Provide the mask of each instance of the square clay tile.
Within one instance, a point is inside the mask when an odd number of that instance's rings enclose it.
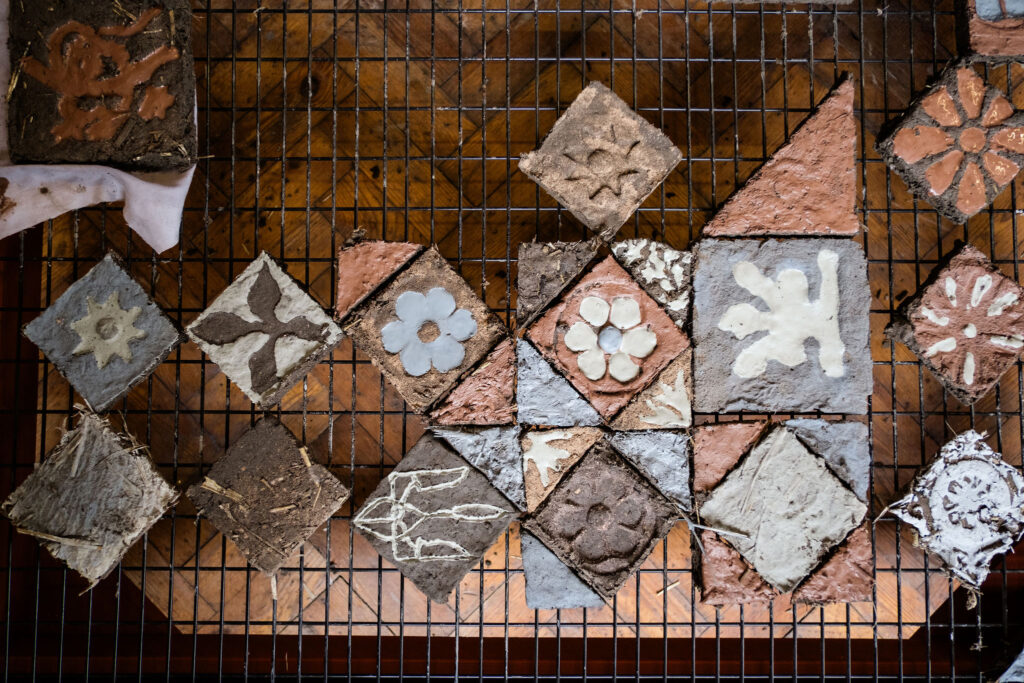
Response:
[[[768,432],[707,497],[698,509],[702,523],[720,531],[725,540],[739,552],[772,587],[781,592],[790,592],[820,564],[823,558],[863,521],[868,508],[844,483],[785,426],[778,426]]]
[[[185,330],[192,339],[226,375],[237,386],[255,403],[265,407],[278,403],[292,386],[301,380],[342,338],[341,330],[322,309],[266,252],[262,252]]]
[[[526,242],[519,245],[518,252],[516,289],[517,293],[516,315],[519,325],[524,326],[547,307],[565,288],[571,284],[594,258],[600,244],[596,239],[582,242]]]
[[[1024,56],[1024,0],[961,0],[959,4],[966,17],[967,30],[962,33],[961,40],[966,37],[966,49],[962,49],[963,53],[971,52],[989,61],[1021,60]]]
[[[710,413],[735,411],[865,413],[873,384],[871,355],[868,347],[870,295],[866,260],[861,247],[852,241],[829,239],[757,240],[751,239],[731,240],[703,239],[696,249],[693,337],[695,348],[694,373],[695,411]]]
[[[905,497],[889,506],[891,512],[914,528],[921,546],[942,559],[953,576],[977,589],[989,574],[989,565],[995,557],[1009,551],[1024,533],[1024,478],[1017,469],[1005,461],[984,442],[986,434],[969,430],[947,443],[929,465],[918,474]]]
[[[292,555],[349,497],[349,491],[323,466],[311,462],[305,448],[299,446],[291,432],[275,419],[265,418],[234,443],[199,483],[190,487],[187,494],[201,515],[207,518],[239,548],[252,566],[269,575],[275,573]]]
[[[342,247],[339,251],[337,259],[338,286],[335,307],[335,316],[338,321],[342,321],[368,297],[379,288],[423,250],[423,246],[411,243],[377,240],[364,240]]]
[[[433,601],[444,603],[466,573],[479,562],[485,553],[507,528],[516,514],[514,506],[478,471],[435,437],[425,434],[368,498],[353,518],[352,523],[382,557],[397,567],[401,573]]]
[[[648,196],[658,187],[681,160],[682,154],[665,134],[640,116],[604,85],[595,82],[586,87],[555,124],[539,149],[521,156],[519,169],[542,187],[584,224],[605,241],[610,241]]]
[[[151,373],[185,337],[126,271],[122,262],[109,252],[93,269],[73,284],[47,309],[24,328],[24,334],[34,342],[94,410],[104,411]]]
[[[618,590],[643,562],[662,538],[668,534],[677,519],[678,509],[617,453],[605,440],[601,439],[565,476],[552,493],[523,523],[523,528],[537,538],[606,600],[611,600]]]
[[[345,328],[358,348],[370,358],[410,406],[417,412],[425,412],[441,398],[492,349],[505,333],[504,326],[466,282],[451,267],[434,247],[420,256],[382,291],[375,295],[354,314]]]
[[[991,391],[1005,372],[1015,364],[1024,346],[1024,289],[994,266],[981,252],[967,244],[944,264],[938,267],[917,295],[903,305],[887,331],[891,338],[904,343],[958,400],[969,405]]]
[[[967,219],[989,206],[998,194],[1014,180],[1024,163],[1024,112],[1018,112],[1002,92],[985,82],[968,60],[950,64],[934,83],[915,100],[904,115],[886,126],[875,146],[888,165],[903,179],[918,198],[929,202],[944,216],[955,223],[966,223]]]
[[[620,410],[687,347],[687,339],[657,302],[648,296],[611,255],[596,266],[527,330],[527,335],[547,359],[557,367],[606,420]]]
[[[148,448],[133,441],[130,436],[115,434],[105,420],[91,413],[82,413],[77,426],[65,434],[58,445],[3,504],[1,510],[11,521],[16,531],[34,537],[54,556],[94,585],[109,573],[129,550],[177,500],[178,492],[166,483],[154,467],[148,455]]]

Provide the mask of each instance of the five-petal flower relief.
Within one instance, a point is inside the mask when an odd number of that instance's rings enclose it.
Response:
[[[444,287],[436,287],[429,290],[426,295],[415,291],[405,291],[396,298],[395,311],[398,319],[383,326],[381,330],[381,338],[384,349],[389,353],[398,354],[405,372],[414,377],[425,375],[432,367],[439,372],[446,373],[458,368],[466,357],[463,343],[477,333],[477,324],[469,310],[458,308],[454,297]]]
[[[657,335],[647,327],[641,327],[642,318],[639,304],[634,298],[627,296],[614,297],[611,303],[600,297],[588,296],[580,302],[579,315],[584,320],[575,322],[565,335],[564,342],[567,348],[577,354],[577,365],[586,378],[592,381],[599,381],[608,374],[618,382],[626,383],[636,378],[641,369],[633,359],[644,359],[652,353],[657,343]]]
[[[971,67],[958,67],[956,94],[944,84],[922,99],[920,106],[936,125],[907,126],[897,133],[893,142],[893,152],[907,163],[924,166],[924,177],[930,193],[939,197],[955,186],[957,210],[968,216],[975,214],[989,203],[990,189],[1000,190],[1012,181],[1020,170],[1020,166],[1000,152],[1024,153],[1024,128],[1003,125],[1014,113],[1014,106],[1001,94],[992,95],[988,107],[984,107],[989,87]]]

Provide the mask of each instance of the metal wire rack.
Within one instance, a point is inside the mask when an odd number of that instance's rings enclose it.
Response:
[[[17,332],[110,248],[119,251],[160,306],[184,325],[263,249],[281,260],[325,307],[334,304],[333,254],[355,227],[374,237],[436,244],[496,312],[512,321],[517,245],[524,240],[581,239],[580,226],[515,168],[518,155],[533,148],[588,80],[602,80],[674,140],[686,159],[622,231],[626,236],[653,236],[685,248],[724,199],[780,145],[845,70],[857,77],[860,205],[870,269],[875,390],[868,419],[874,447],[872,515],[876,515],[950,435],[971,426],[990,431],[1007,460],[1020,466],[1024,383],[1019,365],[992,395],[968,410],[948,397],[908,353],[881,341],[889,316],[958,240],[969,240],[1018,280],[1017,184],[966,226],[953,225],[911,197],[871,149],[875,134],[956,50],[952,0],[856,0],[848,6],[739,5],[660,0],[195,0],[194,32],[202,155],[177,248],[154,255],[108,206],[82,210],[0,244],[0,419],[9,447],[0,470],[0,494],[6,496],[52,447],[74,411],[70,387]],[[626,679],[985,680],[1024,639],[1024,564],[1009,555],[976,598],[957,588],[893,520],[875,526],[876,600],[829,607],[707,608],[693,586],[686,526],[677,527],[608,608],[539,613],[526,609],[515,527],[465,580],[448,606],[432,605],[351,531],[348,504],[281,574],[278,603],[230,545],[183,501],[132,552],[119,569],[92,591],[29,540],[0,525],[4,671],[5,678],[305,678]],[[365,359],[345,342],[273,411],[352,489],[357,506],[425,429]],[[165,475],[182,485],[195,477],[257,418],[252,405],[188,343],[117,407],[128,429],[147,444]],[[989,68],[987,77],[1024,105],[1020,67]]]

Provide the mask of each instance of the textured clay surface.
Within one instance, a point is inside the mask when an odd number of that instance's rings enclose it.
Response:
[[[521,553],[526,586],[525,595],[527,606],[531,609],[554,609],[597,608],[605,604],[601,597],[576,576],[571,569],[567,566],[535,537],[524,532],[521,537]]]
[[[585,401],[567,380],[557,373],[532,345],[521,339],[517,344],[517,370],[516,393],[519,424],[528,425],[553,426],[593,426],[602,424],[601,418],[593,407]]]
[[[1021,59],[1024,55],[1024,8],[1019,0],[963,0],[968,22],[969,44],[971,50],[982,57],[994,58],[1001,61],[1005,59]],[[1007,11],[1003,12],[1004,5]]]
[[[341,249],[337,257],[338,288],[335,309],[335,316],[338,321],[343,321],[349,313],[413,258],[422,251],[423,247],[417,244],[379,240],[366,240]]]
[[[715,606],[723,606],[749,603],[768,602],[777,596],[777,592],[750,566],[736,550],[722,540],[713,532],[706,530],[700,532],[701,545],[694,544],[695,577],[701,592],[701,602]]]
[[[855,212],[856,194],[855,157],[858,125],[853,113],[854,85],[852,77],[846,75],[812,115],[793,134],[789,141],[732,196],[704,229],[707,236],[802,235],[855,235],[861,226]]]
[[[90,413],[83,413],[76,428],[65,434],[58,445],[0,507],[18,532],[34,537],[56,558],[81,575],[92,586],[108,574],[128,551],[178,498],[178,494],[157,472],[149,458],[147,448],[111,431],[106,421]]]
[[[352,522],[385,560],[395,565],[403,575],[432,600],[444,603],[465,574],[480,561],[486,551],[508,527],[516,512],[514,507],[483,475],[434,437],[425,434],[395,468],[378,486],[355,515]]]
[[[852,532],[828,560],[794,591],[793,598],[795,602],[818,604],[871,601],[874,582],[872,548],[869,523],[865,523]]]
[[[435,423],[445,425],[503,425],[513,423],[515,416],[515,390],[516,358],[512,341],[507,339],[494,348],[475,370],[451,391],[445,399],[431,412],[431,418]]]
[[[585,225],[605,241],[610,241],[641,204],[663,181],[683,157],[667,136],[630,109],[628,105],[602,84],[594,82],[585,88],[555,124],[540,148],[521,157],[518,168],[543,188]]]
[[[213,525],[235,543],[253,567],[269,575],[274,574],[298,549],[349,497],[349,492],[325,467],[311,462],[305,448],[301,448],[289,430],[272,418],[265,418],[232,445],[200,482],[190,487],[187,494],[200,513],[211,521]]]
[[[186,329],[189,336],[249,399],[265,407],[275,405],[298,382],[342,339],[342,332],[323,310],[266,252],[262,252]]]
[[[451,267],[435,248],[431,248],[419,257],[381,292],[374,296],[345,327],[359,349],[369,357],[388,379],[409,405],[417,412],[424,412],[432,406],[454,386],[461,376],[487,354],[505,332],[503,324],[490,311],[471,287]],[[407,291],[425,295],[436,289],[442,289],[454,298],[456,314],[459,310],[469,311],[475,324],[475,330],[469,338],[458,343],[464,351],[463,359],[454,369],[443,372],[433,367],[420,376],[414,376],[405,370],[401,353],[389,353],[382,343],[381,330],[387,324],[400,320],[396,310],[397,299]],[[440,340],[442,336],[425,324],[418,333],[419,340],[426,344]]]
[[[526,242],[519,245],[517,284],[517,319],[520,325],[525,325],[548,306],[582,271],[595,258],[599,242],[595,240],[580,242],[552,242],[548,243]]]
[[[42,0],[11,3],[9,50],[12,64],[21,64],[11,84],[8,117],[12,160],[16,163],[71,163],[100,164],[141,171],[184,169],[195,163],[197,146],[195,119],[195,82],[191,44],[192,4],[186,0],[121,0],[117,2],[84,3],[79,0]]]
[[[693,325],[695,410],[699,412],[733,412],[743,410],[792,412],[865,413],[873,383],[871,359],[868,346],[870,294],[866,274],[866,260],[860,246],[849,240],[808,239],[776,240],[728,240],[704,239],[697,248],[694,281],[695,308]]]
[[[918,534],[920,545],[943,560],[951,575],[977,588],[987,577],[992,559],[1010,550],[1024,532],[1024,479],[1016,468],[1006,462],[984,442],[985,435],[971,430],[961,434],[944,446],[933,461],[913,482],[907,495],[890,506],[891,512],[911,525]]]
[[[529,511],[533,512],[558,484],[564,475],[602,436],[601,430],[596,428],[581,427],[568,429],[537,430],[525,432],[522,437],[522,470],[525,482],[527,506]]]
[[[495,427],[484,429],[433,429],[434,433],[449,443],[464,459],[475,467],[520,510],[526,510],[526,495],[524,485],[522,462],[522,453],[519,440],[519,429],[515,427]]]
[[[690,488],[690,452],[689,437],[685,432],[663,431],[614,432],[610,437],[610,441],[617,451],[639,470],[662,493],[684,510],[689,511],[692,507]]]
[[[535,513],[523,522],[524,529],[538,538],[606,600],[610,600],[673,526],[679,510],[602,440],[598,442],[569,473]]]
[[[50,307],[24,328],[25,335],[36,344],[89,405],[96,411],[105,410],[151,373],[184,338],[180,331],[163,313],[112,254],[108,254],[88,273],[69,287]],[[122,320],[118,321],[105,315],[90,316],[90,299],[97,306],[112,306],[111,295],[116,295],[116,308],[124,312]],[[116,350],[100,368],[106,354],[100,351],[104,341]]]
[[[674,249],[663,243],[647,239],[631,239],[613,244],[612,249],[614,256],[650,296],[663,306],[668,315],[673,319],[680,328],[684,328],[688,320],[691,296],[692,253]]]
[[[663,368],[680,354],[689,342],[661,307],[642,290],[632,278],[615,260],[613,256],[609,256],[594,268],[527,330],[527,337],[536,344],[541,353],[557,367],[605,419],[614,416],[634,395],[645,387]],[[608,371],[598,380],[587,379],[579,365],[579,354],[566,346],[565,335],[576,323],[589,326],[596,335],[613,326],[609,324],[597,329],[587,323],[580,313],[584,301],[593,298],[600,299],[610,305],[618,298],[631,299],[639,306],[639,321],[623,331],[628,335],[629,329],[646,329],[655,335],[656,343],[652,351],[644,358],[630,357],[632,362],[640,368],[634,379],[625,382],[619,381]],[[607,364],[612,354],[604,353]]]
[[[696,428],[693,434],[694,477],[693,481],[694,493],[705,494],[715,487],[749,450],[758,439],[766,427],[767,422],[734,422],[714,425],[703,425]]]
[[[817,566],[825,554],[843,540],[849,532],[863,520],[868,508],[830,472],[822,460],[810,453],[790,431],[783,427],[777,427],[763,438],[744,459],[712,492],[699,508],[701,520],[709,526],[730,532],[722,535],[773,587],[782,592],[789,592]]]
[[[611,426],[617,430],[676,429],[689,428],[692,423],[692,351],[687,349],[663,370],[659,376],[646,388],[634,397],[615,419]]]
[[[849,487],[863,503],[867,503],[870,480],[871,453],[869,431],[865,424],[857,422],[834,422],[817,419],[791,419],[784,423],[811,452],[823,458],[831,471]]]
[[[902,178],[917,197],[930,203],[944,216],[955,223],[963,223],[989,205],[1003,189],[1011,183],[1024,165],[1024,112],[1018,112],[1002,92],[986,83],[967,60],[950,64],[932,85],[913,102],[902,117],[886,125],[875,147],[888,165]]]
[[[903,305],[886,332],[895,340],[904,343],[957,399],[968,405],[990,392],[1002,376],[1018,359],[1024,346],[1024,288],[998,270],[980,251],[967,244],[944,265],[939,266],[918,294]]]

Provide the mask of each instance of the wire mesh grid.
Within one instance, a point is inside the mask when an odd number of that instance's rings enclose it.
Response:
[[[1022,375],[1018,364],[995,392],[969,410],[950,398],[905,350],[885,346],[881,331],[896,308],[960,240],[972,241],[1019,281],[1016,184],[965,227],[950,223],[910,196],[872,151],[875,134],[955,51],[953,2],[856,1],[847,7],[706,4],[675,0],[465,0],[386,2],[379,0],[196,0],[193,26],[197,67],[201,159],[186,209],[180,246],[156,256],[127,229],[115,208],[84,209],[2,243],[1,416],[11,446],[0,485],[5,496],[44,457],[70,423],[75,397],[66,383],[17,332],[110,248],[119,252],[159,305],[182,325],[194,318],[262,249],[279,259],[323,306],[334,304],[334,254],[355,227],[372,237],[435,244],[503,320],[514,320],[517,245],[524,240],[584,239],[581,226],[515,168],[519,154],[534,148],[587,81],[600,79],[671,137],[686,158],[620,232],[686,247],[725,198],[786,140],[844,70],[857,77],[859,199],[873,296],[871,317],[875,388],[868,420],[874,448],[872,516],[877,515],[943,442],[966,427],[989,430],[1008,461],[1021,465]],[[702,604],[692,579],[688,530],[679,524],[607,608],[534,612],[525,607],[517,525],[491,549],[446,605],[432,604],[379,558],[347,522],[353,511],[425,429],[364,357],[344,342],[272,411],[354,492],[352,499],[279,575],[278,601],[270,600],[269,584],[183,500],[129,555],[117,571],[92,591],[28,539],[2,526],[5,676],[189,677],[449,676],[514,679],[677,675],[690,678],[982,679],[1020,642],[1022,565],[1011,556],[997,568],[975,602],[913,545],[906,530],[886,519],[873,530],[877,585],[874,602],[816,608],[776,604],[716,610]],[[249,401],[188,343],[116,407],[127,428],[147,444],[164,474],[180,486],[193,480],[259,417]],[[989,79],[1024,104],[1019,67],[990,68]],[[731,419],[703,414],[697,422]]]

